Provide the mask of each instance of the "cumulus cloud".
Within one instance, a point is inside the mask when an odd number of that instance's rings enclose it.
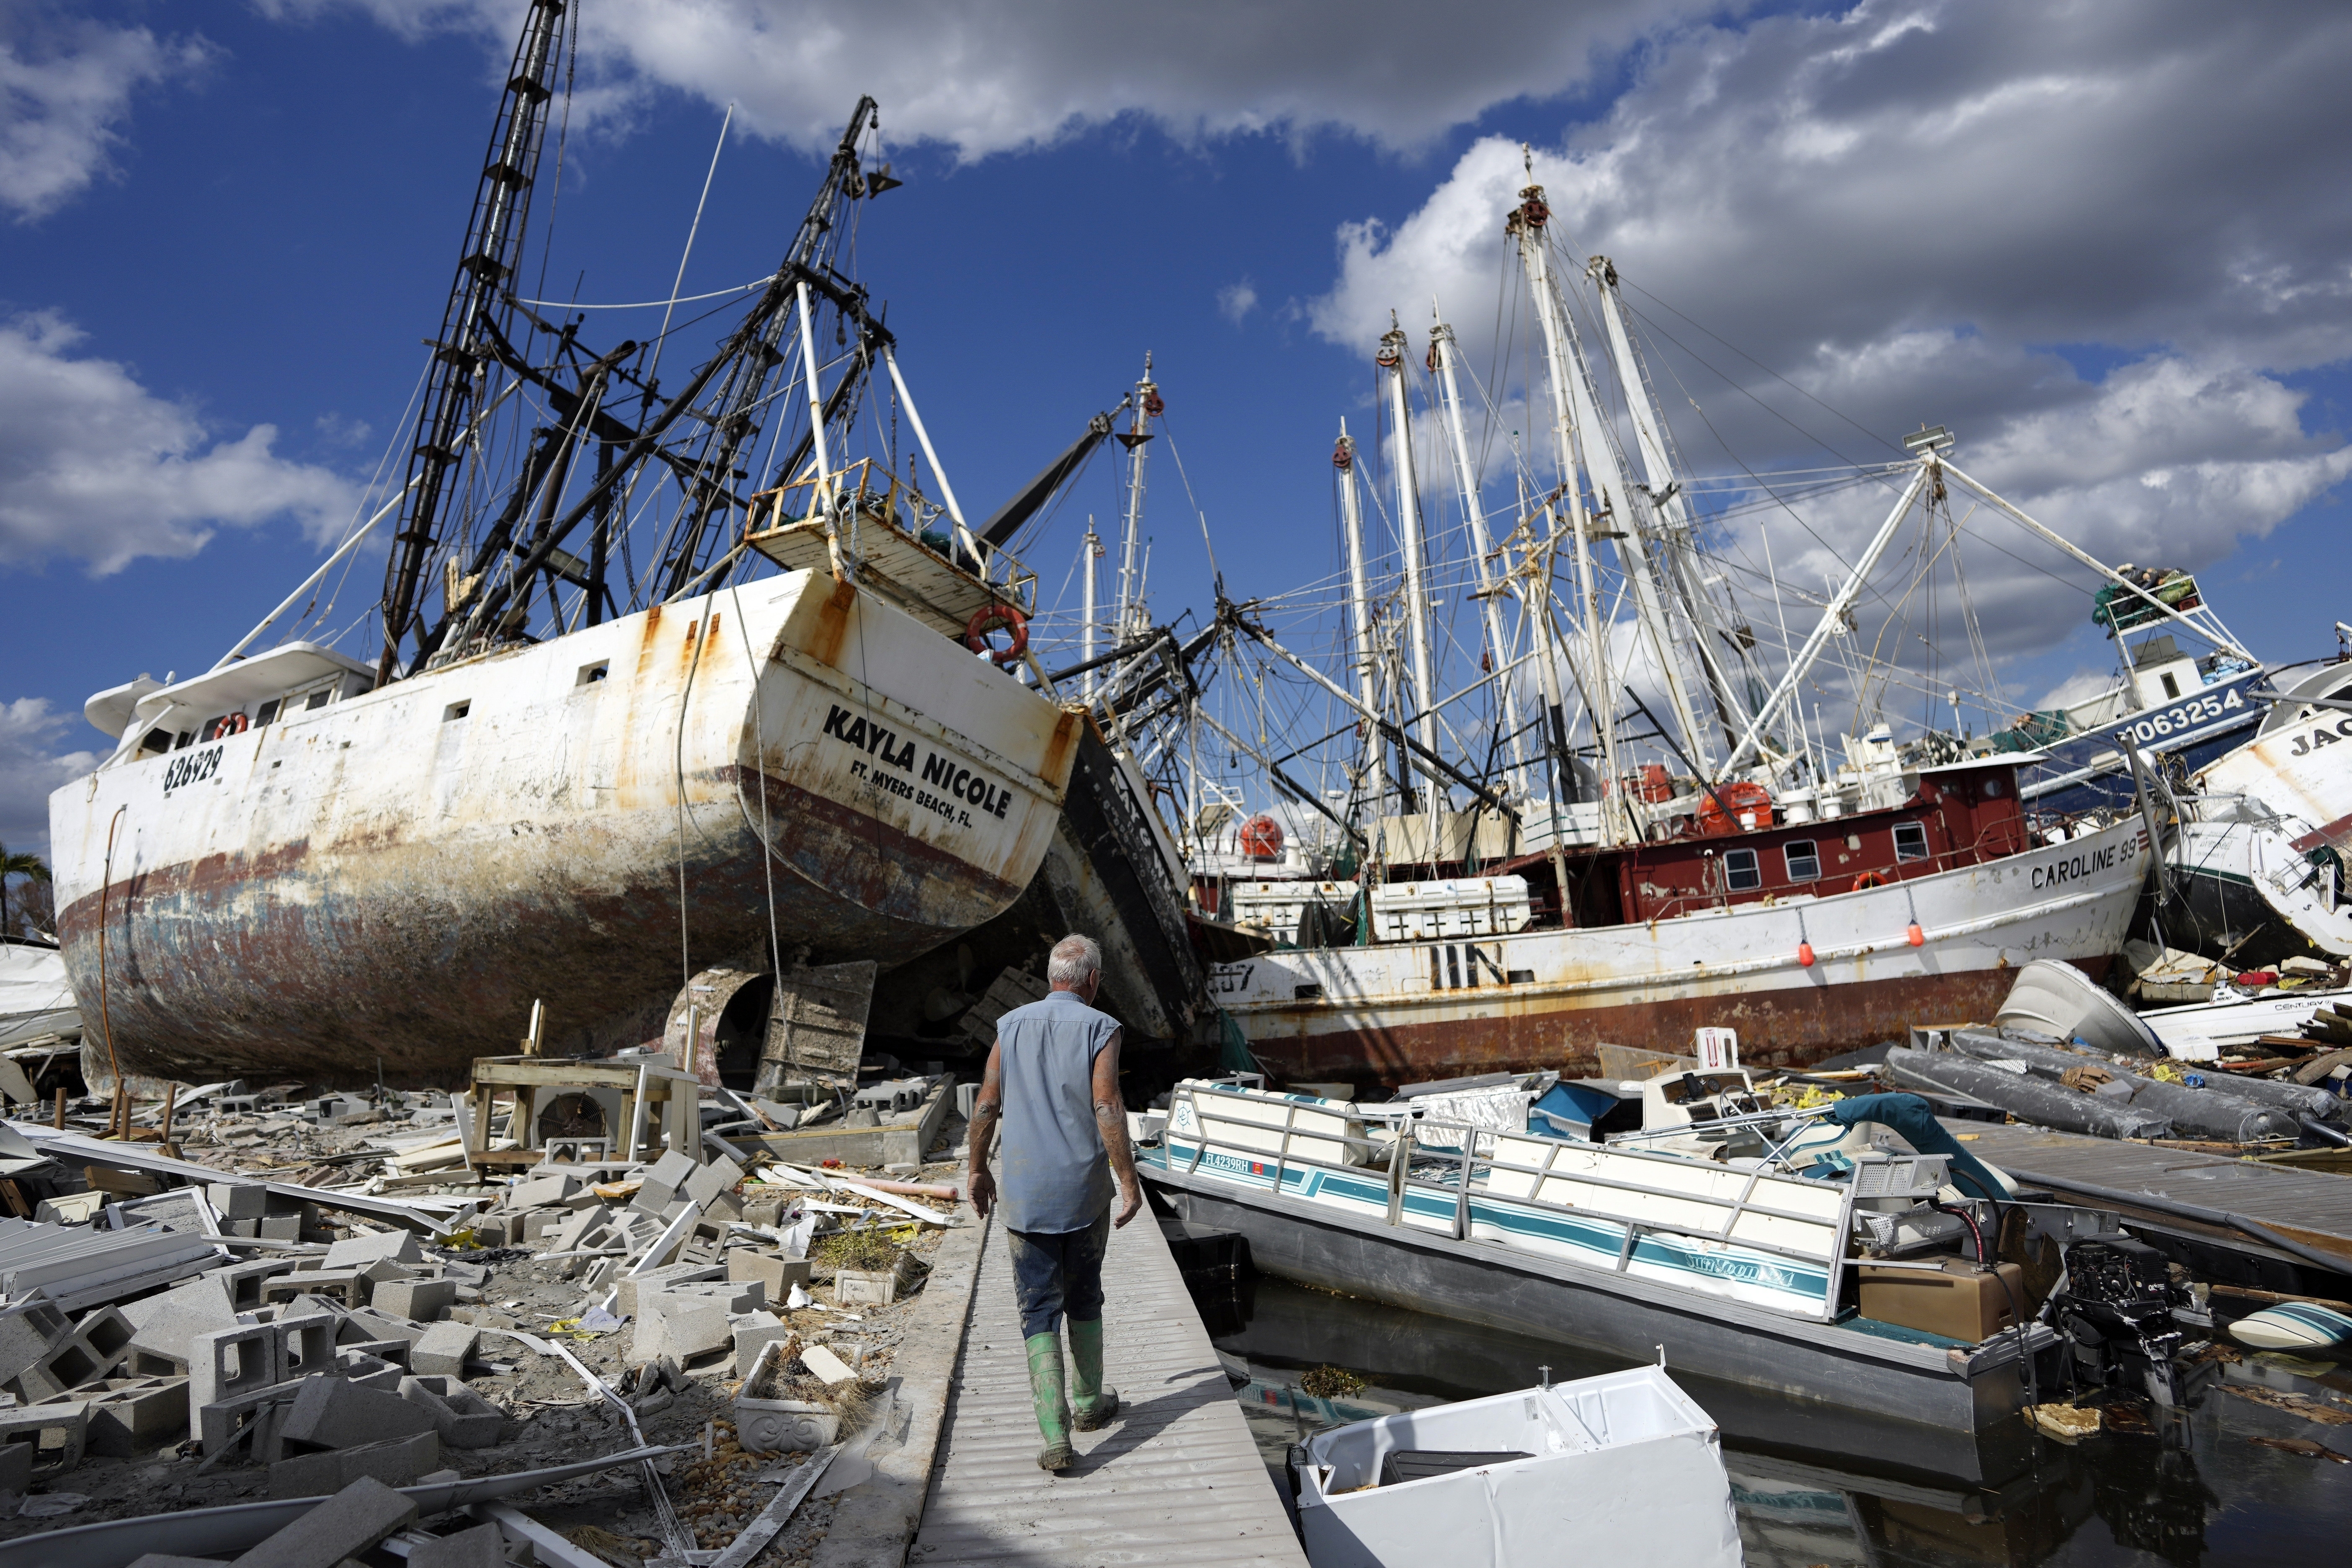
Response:
[[[1597,337],[1583,274],[1590,256],[1613,258],[1654,382],[1693,468],[1707,471],[1900,457],[1895,439],[1924,420],[1955,428],[1959,464],[2099,557],[2200,567],[2305,507],[2352,472],[2341,437],[2305,432],[2303,396],[2282,375],[2352,357],[2352,214],[2331,198],[2352,105],[2334,86],[2352,67],[2352,14],[2317,5],[2231,13],[2183,3],[2138,6],[1870,0],[1848,11],[1684,28],[1644,55],[1632,84],[1600,118],[1533,152],[1533,179],[1548,191],[1551,262]],[[1394,307],[1439,296],[1498,400],[1531,380],[1536,330],[1502,226],[1529,178],[1519,145],[1491,137],[1471,146],[1415,212],[1344,226],[1333,288],[1306,307],[1320,336],[1369,356]],[[1973,599],[1996,658],[2045,649],[2083,621],[2083,574],[1985,509],[1981,525],[2002,547],[1969,559]],[[1762,569],[1756,531],[1769,523],[1783,583],[1813,585],[1840,576],[1892,499],[1874,486],[1798,505],[1744,512],[1726,530],[1730,552]],[[1918,546],[1901,540],[1885,564],[1895,587],[1864,605],[1863,626],[1897,604]],[[2107,374],[2083,375],[2066,356],[2089,347]],[[1792,632],[1801,637],[1813,614],[1791,602]]]
[[[1218,289],[1216,299],[1220,315],[1238,326],[1258,304],[1257,291],[1250,281],[1246,279]]]
[[[192,75],[213,58],[216,51],[203,39],[161,40],[146,28],[119,28],[87,21],[34,39],[0,38],[0,201],[24,223],[44,216],[100,177],[112,174],[111,152],[118,144],[134,97],[152,84]]]
[[[1742,8],[1738,0],[1600,0],[1570,7],[1526,0],[1442,8],[1394,0],[1273,5],[1235,0],[1155,7],[1106,6],[1089,0],[883,0],[849,8],[799,0],[610,0],[583,9],[581,59],[614,110],[634,93],[665,89],[737,107],[739,126],[814,152],[833,145],[857,90],[874,95],[894,140],[941,142],[966,159],[1051,143],[1076,132],[1136,117],[1186,141],[1258,132],[1296,137],[1328,128],[1395,148],[1412,148],[1502,102],[1569,91],[1650,31],[1682,18]],[[289,16],[357,7],[406,36],[448,26],[474,31],[505,61],[519,9],[508,0],[268,0],[264,8]]]
[[[214,437],[190,408],[153,395],[122,363],[71,353],[81,334],[54,313],[36,313],[0,322],[0,565],[21,566],[58,558],[80,560],[100,575],[114,572],[141,556],[185,557],[200,550],[218,525],[247,526],[291,516],[318,542],[339,535],[351,519],[358,488],[329,469],[287,460],[275,454],[276,426],[257,424],[237,437]]]
[[[97,765],[97,753],[87,750],[58,752],[58,741],[69,726],[79,728],[80,716],[53,712],[46,699],[24,698],[0,704],[0,840],[12,849],[47,855],[48,833],[47,797],[52,791]]]

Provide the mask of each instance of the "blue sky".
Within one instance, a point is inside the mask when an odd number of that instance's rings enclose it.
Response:
[[[1093,8],[872,5],[850,19],[788,4],[674,8],[583,0],[587,27],[545,289],[593,302],[666,294],[725,106],[740,105],[685,284],[693,294],[770,271],[856,93],[874,91],[901,188],[866,209],[860,258],[959,494],[983,514],[1121,395],[1151,349],[1177,447],[1234,595],[1280,593],[1336,569],[1328,449],[1339,417],[1369,430],[1372,342],[1395,307],[1418,342],[1438,290],[1475,365],[1496,371],[1490,456],[1515,425],[1513,346],[1497,348],[1500,223],[1528,141],[1564,227],[1615,257],[1705,421],[1667,399],[1686,458],[1702,473],[1867,458],[1925,417],[1961,430],[1960,459],[2101,555],[2196,565],[2238,634],[2273,660],[2327,653],[2342,603],[2352,325],[2338,181],[2352,28],[2326,7],[2217,17],[2199,6],[1879,5],[1774,12],[1701,6],[1494,7],[1449,28],[1404,7],[1221,7],[1133,25]],[[517,8],[510,4],[29,6],[0,25],[0,840],[45,840],[46,796],[101,739],[79,715],[93,689],[209,663],[304,574],[342,528],[396,426],[445,294]],[[1971,577],[2005,689],[2023,702],[2109,661],[2080,596],[1994,554]],[[1164,616],[1209,599],[1199,533],[1161,444],[1153,450],[1153,605]],[[1860,491],[1773,525],[1780,570],[1816,575],[1876,520]],[[1027,557],[1056,598],[1090,509],[1109,527],[1116,476],[1099,460]],[[373,601],[382,558],[366,558],[342,595],[338,625]],[[654,323],[609,312],[589,325],[607,342]],[[723,316],[677,343],[688,362],[725,331]],[[2189,129],[2176,108],[2191,82],[2205,110]],[[551,157],[534,222],[554,205]]]

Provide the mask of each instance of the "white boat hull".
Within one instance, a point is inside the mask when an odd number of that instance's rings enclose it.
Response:
[[[451,1079],[476,1056],[511,1052],[534,999],[545,1000],[551,1051],[658,1036],[662,1005],[698,968],[782,953],[901,963],[999,913],[1028,885],[1051,838],[1082,721],[879,598],[812,572],[795,572],[441,668],[203,745],[114,760],[51,796],[60,941],[94,1026],[101,979],[126,1070],[336,1077]]]
[[[1824,898],[1745,904],[1655,922],[1591,929],[1530,931],[1458,941],[1271,952],[1213,970],[1212,996],[1240,1023],[1261,1063],[1287,1079],[1399,1082],[1496,1070],[1593,1071],[1603,1042],[1686,1055],[1699,1026],[1735,1027],[1744,1062],[1792,1066],[1902,1036],[1908,1025],[1991,1017],[2022,964],[2041,958],[2069,961],[2097,979],[2120,949],[2147,872],[2145,832],[2136,821],[1993,861]],[[1926,942],[1910,947],[1906,929],[1916,918]],[[1800,944],[1810,944],[1814,963],[1801,963]]]

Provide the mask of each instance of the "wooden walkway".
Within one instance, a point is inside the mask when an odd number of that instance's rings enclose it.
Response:
[[[1306,1560],[1161,1232],[1148,1208],[1113,1235],[1106,1262],[1106,1377],[1121,1395],[1121,1415],[1103,1431],[1074,1434],[1078,1462],[1057,1478],[1035,1467],[1039,1444],[1007,1252],[1000,1228],[991,1223],[919,1531],[905,1560],[909,1565],[985,1564],[1043,1568],[1100,1568],[1121,1563],[1273,1564],[1306,1568]]]
[[[2343,1258],[2345,1270],[2352,1272],[2352,1178],[2319,1171],[2048,1130],[2030,1125],[1947,1120],[1943,1125],[1965,1141],[1969,1150],[2022,1182],[2069,1195],[2084,1184],[2242,1216],[2320,1252]],[[2284,1258],[2241,1232],[2148,1211],[2149,1218],[2173,1228],[2237,1241],[2252,1249]]]

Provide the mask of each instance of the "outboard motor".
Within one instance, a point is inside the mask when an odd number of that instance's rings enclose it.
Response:
[[[2158,1406],[2179,1406],[2184,1400],[2183,1382],[2177,1360],[2185,1338],[2175,1313],[2195,1318],[2198,1310],[2188,1289],[2172,1283],[2168,1258],[2154,1247],[2121,1233],[2086,1236],[2065,1247],[2065,1287],[2051,1298],[2052,1322],[2067,1340],[2077,1385],[2103,1386],[2146,1395]]]

